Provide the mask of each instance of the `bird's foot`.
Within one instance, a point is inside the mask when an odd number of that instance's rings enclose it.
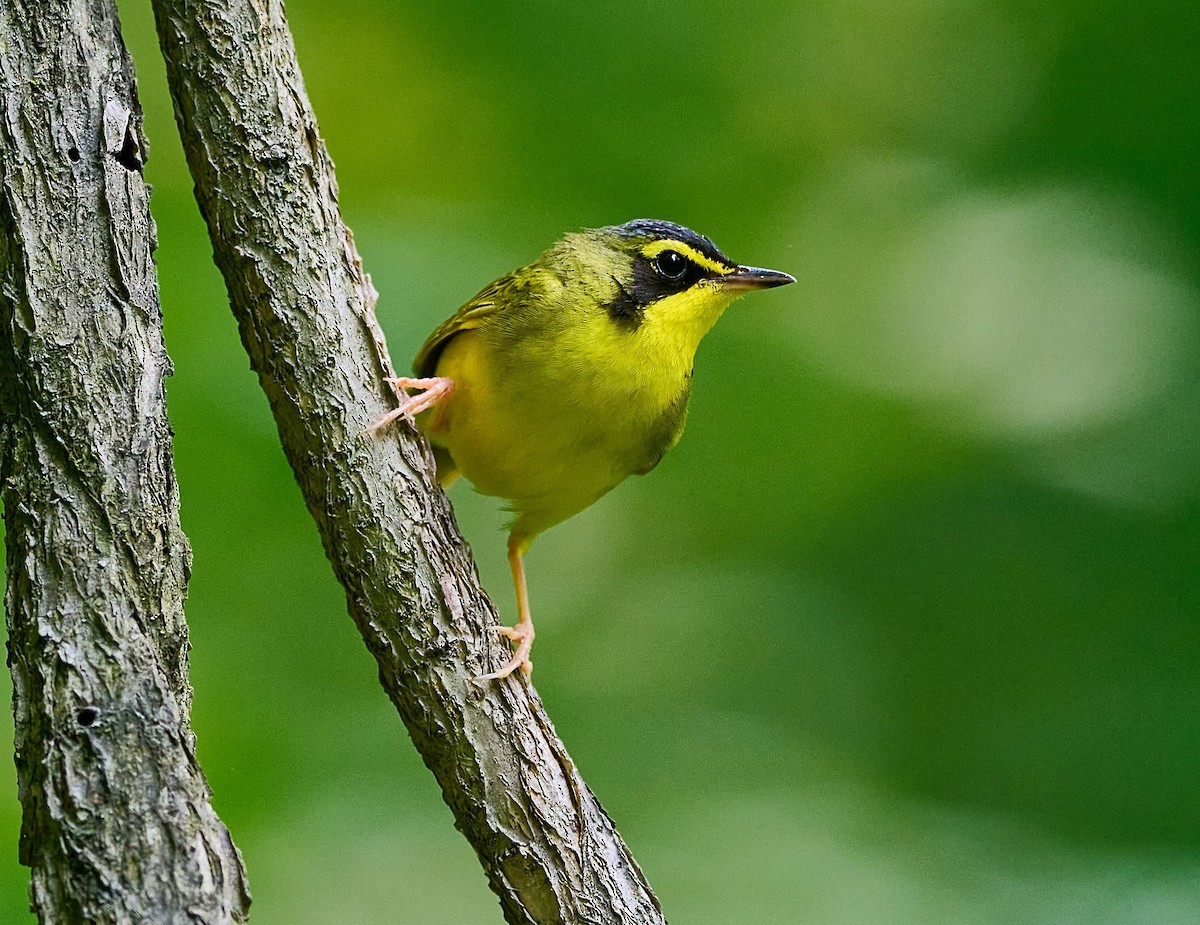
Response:
[[[510,627],[506,626],[491,626],[493,632],[517,643],[517,647],[510,661],[498,671],[472,678],[476,683],[506,678],[520,668],[526,676],[530,675],[533,667],[529,657],[535,634],[532,622],[527,620]]]
[[[366,428],[366,433],[374,435],[397,419],[404,417],[414,424],[417,415],[448,397],[454,391],[454,381],[447,377],[412,378],[406,377],[387,377],[383,380],[395,388],[401,401],[400,405]],[[408,395],[406,389],[422,389],[422,393],[415,395]]]

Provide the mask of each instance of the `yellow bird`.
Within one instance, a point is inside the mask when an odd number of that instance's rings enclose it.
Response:
[[[523,559],[534,537],[594,503],[629,475],[649,473],[681,437],[691,389],[693,360],[699,343],[732,301],[746,292],[795,282],[787,273],[739,265],[725,256],[709,239],[672,222],[642,219],[566,235],[532,263],[492,282],[431,334],[414,359],[415,377],[388,380],[401,389],[420,389],[370,428],[374,433],[402,416],[416,421],[432,444],[443,487],[463,473],[480,492],[509,500],[513,514],[507,548],[518,605],[518,624],[494,629],[517,644],[512,658],[502,669],[474,680],[504,679],[520,667],[529,673],[533,633]]]

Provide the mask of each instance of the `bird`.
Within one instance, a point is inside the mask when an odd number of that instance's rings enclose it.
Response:
[[[443,488],[464,475],[480,493],[506,499],[512,512],[507,547],[518,611],[517,624],[492,628],[516,647],[501,669],[472,679],[481,683],[533,671],[530,656],[534,634],[523,558],[540,533],[584,510],[630,475],[649,473],[678,441],[684,428],[691,390],[694,358],[699,344],[733,300],[751,291],[794,283],[794,277],[784,272],[742,265],[728,258],[710,239],[674,222],[639,218],[622,224],[567,233],[532,262],[490,283],[431,333],[415,356],[412,377],[388,377],[400,403],[367,429],[374,436],[401,418],[411,421],[429,439]]]

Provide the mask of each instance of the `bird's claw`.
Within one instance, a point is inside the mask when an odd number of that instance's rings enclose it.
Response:
[[[472,678],[473,682],[480,683],[487,681],[502,679],[512,675],[519,667],[528,678],[532,671],[532,663],[529,656],[535,635],[532,622],[519,622],[513,627],[498,625],[490,627],[491,631],[517,643],[517,647],[511,659],[500,670]]]
[[[373,436],[386,426],[403,417],[415,427],[417,415],[443,400],[454,391],[454,381],[445,377],[414,378],[404,377],[385,377],[384,381],[395,389],[400,405],[366,428],[364,432]],[[410,395],[406,389],[419,389],[423,390],[420,394]]]

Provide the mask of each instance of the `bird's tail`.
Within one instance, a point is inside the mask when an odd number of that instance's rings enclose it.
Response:
[[[437,469],[438,482],[444,489],[449,487],[461,474],[452,456],[446,448],[436,445],[432,447]]]

